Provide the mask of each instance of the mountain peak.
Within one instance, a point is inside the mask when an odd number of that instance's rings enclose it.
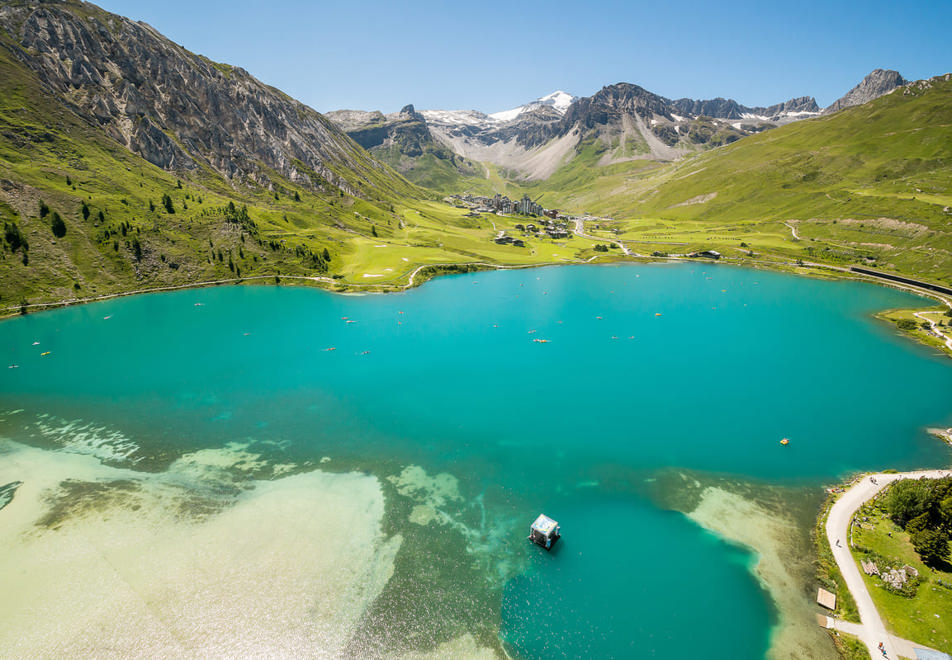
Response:
[[[558,90],[554,92],[538,99],[534,102],[535,104],[548,105],[557,110],[560,114],[564,114],[568,107],[578,98],[562,90]]]
[[[513,120],[528,111],[541,106],[546,106],[552,108],[560,115],[564,115],[569,106],[578,98],[561,90],[558,90],[519,107],[490,114],[489,117],[496,121],[504,122]]]
[[[891,70],[875,69],[870,73],[857,85],[846,94],[824,110],[824,113],[831,113],[850,106],[863,104],[880,97],[907,83],[907,82],[897,71]]]

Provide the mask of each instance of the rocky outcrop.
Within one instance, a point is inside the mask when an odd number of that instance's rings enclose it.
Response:
[[[37,75],[45,88],[90,124],[97,126],[132,152],[165,170],[189,170],[206,166],[236,182],[247,180],[269,188],[274,172],[294,183],[316,189],[334,186],[355,194],[365,181],[394,179],[394,185],[404,185],[388,169],[373,161],[321,114],[255,79],[241,68],[215,63],[178,46],[147,25],[102,11],[91,5],[70,0],[0,6],[0,30],[8,35],[0,44]]]
[[[824,110],[824,114],[835,112],[847,107],[863,104],[880,97],[907,83],[897,71],[877,69],[869,74],[856,86]]]
[[[455,170],[461,174],[472,172],[473,166],[435,139],[423,114],[417,112],[412,104],[407,104],[399,112],[387,114],[378,111],[368,112],[349,110],[340,110],[327,113],[326,117],[346,132],[349,137],[373,155],[412,179],[426,184],[426,178],[432,174],[431,166],[422,171],[418,168],[419,160],[426,155],[436,159],[436,167],[451,171]]]
[[[742,119],[745,113],[750,113],[749,109],[745,108],[732,99],[718,98],[711,100],[696,100],[684,98],[673,101],[669,104],[681,115],[695,117],[700,116],[715,117],[725,119]]]
[[[821,110],[814,97],[805,96],[790,99],[789,101],[764,108],[752,108],[751,111],[755,114],[761,114],[774,119],[779,119],[785,116],[798,115],[808,115],[810,116],[819,114]]]
[[[426,121],[423,116],[415,111],[414,106],[410,104],[401,109],[399,113],[384,114],[380,112],[365,112],[349,110],[334,111],[326,114],[327,118],[346,131],[349,136],[365,149],[370,150],[383,146],[397,146],[406,156],[415,157],[421,155],[426,147],[433,143]]]
[[[711,100],[678,99],[670,103],[677,110],[678,114],[693,117],[703,116],[727,120],[757,119],[774,123],[785,123],[784,120],[793,117],[812,116],[820,113],[820,109],[813,97],[798,97],[785,102],[766,107],[746,107],[731,99],[718,98]]]
[[[652,93],[639,86],[627,83],[619,83],[603,88],[593,96],[577,100],[569,109],[563,119],[560,133],[577,124],[584,128],[593,128],[598,125],[608,124],[619,120],[624,116],[638,115],[644,119],[650,118],[656,115],[671,116],[671,106],[668,100]]]

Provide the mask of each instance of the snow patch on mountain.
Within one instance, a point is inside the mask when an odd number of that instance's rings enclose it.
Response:
[[[543,106],[547,106],[551,107],[557,111],[559,115],[564,115],[570,105],[578,98],[561,90],[559,90],[519,107],[490,114],[488,116],[494,120],[501,122],[511,121],[517,118],[518,116],[534,107]]]
[[[445,125],[469,126],[486,127],[493,125],[496,121],[490,116],[475,110],[423,110],[421,113],[427,121]]]

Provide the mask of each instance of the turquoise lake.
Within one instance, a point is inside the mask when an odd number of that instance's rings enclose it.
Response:
[[[388,500],[384,532],[403,538],[392,577],[354,635],[370,641],[350,646],[354,656],[424,648],[469,630],[483,644],[490,634],[512,655],[528,658],[557,657],[760,658],[766,653],[779,613],[752,573],[755,556],[658,503],[650,488],[660,476],[677,470],[814,494],[858,470],[947,466],[951,450],[923,430],[952,424],[952,361],[904,338],[870,316],[881,309],[922,304],[922,298],[871,284],[812,280],[777,273],[699,264],[566,267],[488,272],[440,278],[401,295],[343,296],[307,288],[242,286],[137,296],[21,317],[0,323],[4,365],[0,372],[0,410],[0,437],[53,452],[89,450],[111,463],[159,474],[182,454],[240,442],[272,465],[373,474],[382,481]],[[419,519],[421,501],[403,500],[396,476],[409,466],[455,478],[459,495],[432,504],[443,520]],[[528,524],[542,511],[561,522],[564,537],[550,554],[527,543]],[[83,431],[82,443],[65,432],[42,434],[51,419]]]

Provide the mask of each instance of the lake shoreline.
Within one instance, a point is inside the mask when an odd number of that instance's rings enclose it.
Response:
[[[952,309],[952,301],[938,292],[876,278],[826,264],[799,265],[790,263],[780,264],[772,262],[743,260],[739,263],[689,258],[667,257],[619,257],[603,258],[597,261],[561,262],[543,262],[531,264],[493,264],[482,262],[467,262],[421,265],[410,272],[408,284],[345,283],[331,277],[294,275],[267,275],[206,281],[122,291],[96,296],[22,305],[0,309],[0,322],[27,314],[133,296],[182,290],[260,284],[264,280],[273,281],[275,286],[285,284],[315,288],[344,296],[402,293],[422,285],[436,277],[486,271],[531,269],[558,266],[635,264],[706,263],[797,275],[811,279],[867,282],[932,299]],[[904,334],[918,343],[924,343],[911,334]],[[427,273],[428,268],[438,272]],[[945,351],[951,358],[952,351]],[[917,307],[909,310],[926,309]]]

